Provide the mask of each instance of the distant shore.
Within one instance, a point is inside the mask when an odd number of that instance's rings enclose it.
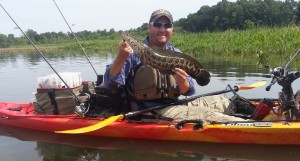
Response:
[[[195,57],[200,57],[204,55],[209,55],[213,54],[220,57],[225,57],[229,56],[234,57],[248,57],[251,55],[260,61],[265,60],[272,60],[276,56],[280,57],[284,56],[288,56],[295,52],[300,47],[300,31],[298,27],[286,27],[282,28],[257,28],[240,31],[241,30],[230,30],[223,32],[181,33],[174,34],[171,40],[172,44],[185,53],[190,53]],[[96,40],[88,40],[81,43],[85,51],[89,51],[91,53],[99,53],[99,51],[110,51],[113,53],[117,53],[117,47],[120,41],[119,37],[114,39]],[[66,51],[79,52],[82,50],[76,42],[70,40],[71,42],[61,40],[62,42],[51,43],[47,44],[38,44],[37,48],[42,51],[47,52]],[[19,52],[34,52],[35,50],[33,46],[27,44],[20,46],[12,46],[8,48],[0,48],[0,53],[10,52],[14,53]]]
[[[9,48],[0,48],[0,53],[9,53],[24,52],[29,52],[36,51],[36,49],[34,47],[30,45],[31,46],[25,47],[17,47],[13,48],[15,47]],[[43,51],[53,51],[57,49],[57,47],[38,47],[37,46],[38,50]]]
[[[25,51],[32,51],[36,49],[32,48],[0,48],[0,53],[16,52]]]

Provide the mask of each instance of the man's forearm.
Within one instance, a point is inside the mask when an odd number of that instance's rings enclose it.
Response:
[[[109,76],[113,77],[118,75],[122,69],[123,66],[126,60],[127,59],[118,55],[114,61],[110,68],[109,75]]]

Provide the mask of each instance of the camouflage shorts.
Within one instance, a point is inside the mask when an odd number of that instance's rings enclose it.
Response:
[[[216,95],[212,96],[208,96],[199,98],[184,105],[169,106],[161,110],[157,111],[160,115],[167,118],[171,118],[177,121],[189,120],[196,119],[200,119],[205,123],[213,122],[214,121],[218,122],[237,121],[244,121],[244,119],[224,114],[224,113],[230,102],[230,100],[222,96]]]

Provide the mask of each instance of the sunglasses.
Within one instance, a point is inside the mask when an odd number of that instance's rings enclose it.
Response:
[[[151,25],[156,28],[161,28],[162,26],[166,29],[174,27],[173,26],[173,24],[171,23],[166,23],[154,22],[150,22]]]

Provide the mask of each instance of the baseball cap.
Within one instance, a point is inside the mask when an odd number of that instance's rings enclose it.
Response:
[[[156,22],[160,17],[164,16],[168,18],[172,24],[173,22],[173,18],[170,12],[164,9],[160,9],[153,11],[150,18],[149,22]]]

